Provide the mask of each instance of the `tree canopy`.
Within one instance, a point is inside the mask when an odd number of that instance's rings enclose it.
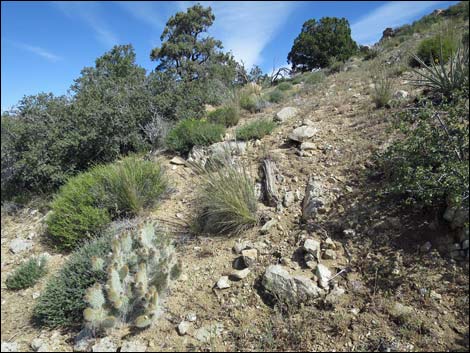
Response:
[[[346,18],[325,17],[318,21],[312,18],[303,24],[301,32],[295,40],[291,50],[288,55],[288,63],[292,63],[292,70],[309,71],[315,68],[323,68],[328,67],[333,60],[345,61],[357,51],[357,45],[351,37],[351,32],[349,24]]]

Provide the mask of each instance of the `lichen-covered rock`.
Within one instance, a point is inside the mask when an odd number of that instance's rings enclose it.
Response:
[[[289,139],[302,143],[314,136],[318,131],[319,130],[313,127],[304,125],[297,128],[292,131],[289,135]]]

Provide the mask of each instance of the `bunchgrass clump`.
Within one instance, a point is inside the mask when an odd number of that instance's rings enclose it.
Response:
[[[284,94],[281,90],[277,89],[274,90],[268,94],[268,101],[272,103],[279,103],[283,101],[284,99]]]
[[[280,83],[277,87],[278,90],[283,91],[287,91],[291,89],[292,89],[292,84],[288,82],[284,82]]]
[[[46,258],[42,257],[34,257],[25,262],[18,267],[6,280],[5,284],[8,289],[16,290],[23,289],[31,287],[36,284],[38,280],[46,274]]]
[[[195,223],[196,230],[200,232],[216,234],[239,234],[243,231],[253,226],[257,223],[257,218],[256,214],[257,206],[257,200],[254,189],[254,182],[248,174],[246,168],[235,162],[227,155],[221,166],[215,170],[211,168],[202,171],[203,183],[199,191],[196,204],[197,208]]]
[[[207,119],[211,123],[223,125],[229,127],[237,125],[239,118],[239,111],[237,107],[233,106],[228,106],[219,108],[209,113]]]
[[[264,136],[269,134],[273,131],[276,126],[276,124],[273,120],[269,119],[259,119],[248,123],[240,127],[236,131],[236,137],[237,139],[245,141],[253,139],[260,139]]]
[[[381,108],[388,105],[392,98],[393,90],[393,84],[391,79],[387,71],[383,70],[376,70],[373,76],[374,89],[372,94],[372,98],[377,108]]]
[[[260,112],[265,108],[266,104],[265,100],[260,96],[255,94],[251,94],[245,91],[241,91],[239,97],[239,101],[240,107],[250,112],[251,113],[256,113]]]
[[[92,258],[105,256],[111,249],[111,237],[109,233],[84,244],[74,252],[70,256],[57,275],[51,278],[42,292],[33,311],[33,322],[40,326],[45,326],[50,328],[63,327],[81,327],[83,320],[83,311],[86,307],[86,303],[84,299],[87,289],[97,281],[102,282],[107,278],[105,270],[97,271],[92,269]]]
[[[168,133],[166,139],[166,145],[170,150],[182,153],[187,153],[191,150],[193,146],[206,146],[222,140],[222,137],[225,131],[225,127],[220,124],[214,124],[205,120],[188,119],[181,121]]]
[[[155,204],[167,189],[167,183],[162,168],[156,163],[139,159],[134,155],[112,164],[97,166],[86,172],[73,177],[61,188],[51,204],[52,212],[46,221],[48,234],[56,240],[59,247],[65,249],[73,249],[81,240],[93,238],[98,235],[112,220],[122,216],[134,216],[142,210]]]

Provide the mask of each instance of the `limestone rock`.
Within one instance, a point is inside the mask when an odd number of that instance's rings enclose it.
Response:
[[[29,249],[33,246],[33,242],[29,240],[21,239],[23,238],[16,238],[10,242],[10,251],[11,251],[15,254],[22,252]]]
[[[296,108],[292,107],[286,107],[277,112],[274,119],[275,121],[284,122],[296,116],[299,112],[300,111]]]
[[[304,125],[297,128],[292,131],[289,135],[289,139],[302,143],[314,136],[318,131],[319,130],[313,127]]]

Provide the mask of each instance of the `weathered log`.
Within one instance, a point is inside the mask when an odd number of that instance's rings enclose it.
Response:
[[[262,163],[262,168],[264,175],[264,189],[266,201],[268,206],[276,207],[279,203],[281,198],[280,198],[278,190],[276,184],[275,172],[276,168],[274,162],[268,159],[264,159]]]

